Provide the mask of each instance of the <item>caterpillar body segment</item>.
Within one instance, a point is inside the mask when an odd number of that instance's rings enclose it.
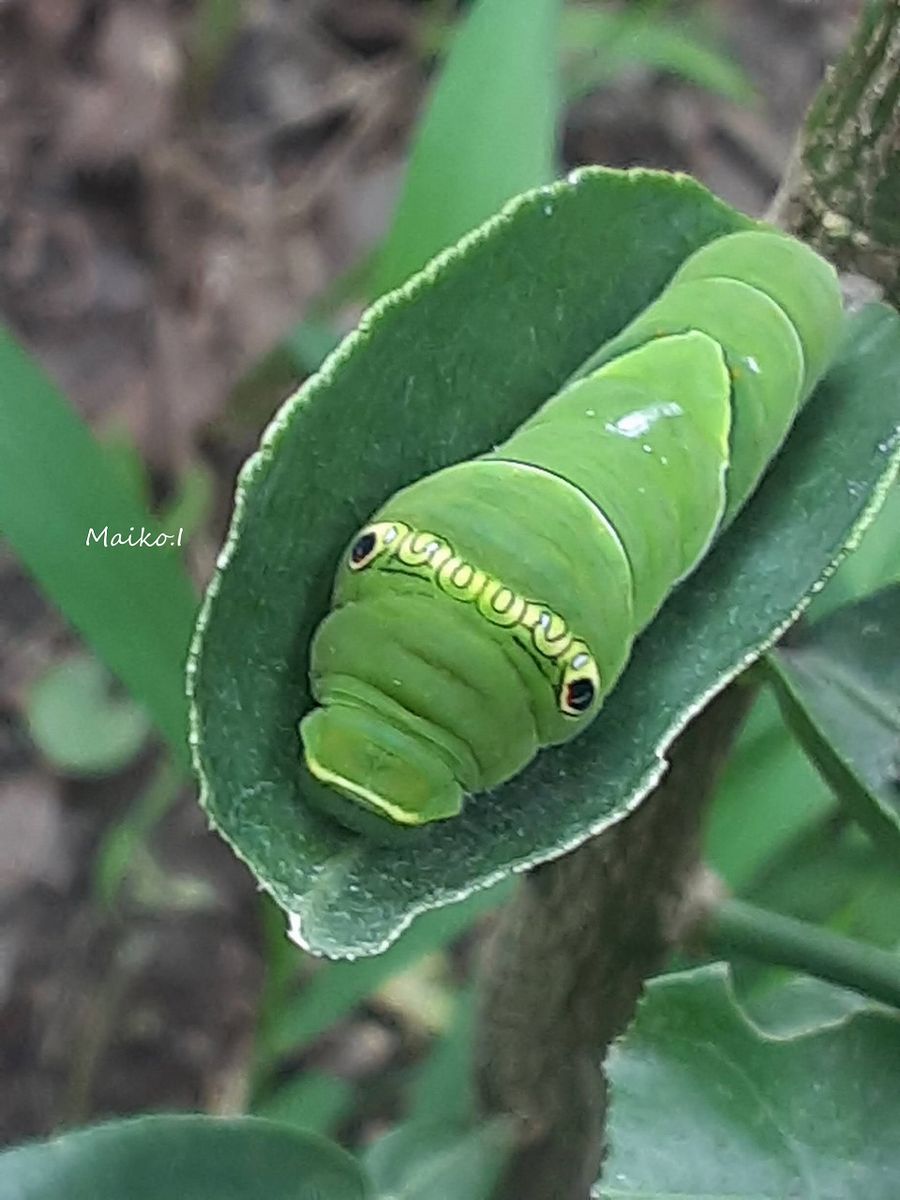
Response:
[[[501,444],[483,455],[422,478],[391,497],[355,537],[337,570],[332,609],[319,626],[311,647],[311,686],[318,706],[300,722],[306,769],[328,790],[327,810],[353,828],[422,824],[459,813],[465,795],[492,788],[518,773],[542,747],[567,741],[590,724],[627,663],[633,641],[746,501],[826,365],[843,320],[834,270],[806,246],[773,231],[733,234],[706,245],[686,261],[660,296],[592,357],[580,373]]]

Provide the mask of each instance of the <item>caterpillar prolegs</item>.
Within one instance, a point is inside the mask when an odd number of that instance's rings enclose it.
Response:
[[[310,672],[316,706],[300,723],[306,767],[325,787],[327,809],[351,827],[365,827],[372,815],[410,827],[458,814],[466,795],[489,789],[517,774],[541,748],[574,738],[592,721],[626,665],[632,644],[678,582],[693,570],[754,489],[833,352],[843,315],[835,271],[808,247],[779,233],[760,230],[729,235],[706,245],[687,259],[658,298],[590,359],[577,376],[500,445],[481,456],[426,476],[392,496],[355,537],[337,569],[332,608],[313,636]]]

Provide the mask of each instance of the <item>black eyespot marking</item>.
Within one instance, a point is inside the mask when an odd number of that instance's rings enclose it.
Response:
[[[563,706],[564,711],[574,714],[579,714],[584,712],[592,705],[596,692],[594,684],[589,678],[580,678],[566,684]]]
[[[350,562],[352,567],[358,569],[366,565],[375,550],[377,542],[376,534],[370,530],[361,534],[354,543],[350,552]]]

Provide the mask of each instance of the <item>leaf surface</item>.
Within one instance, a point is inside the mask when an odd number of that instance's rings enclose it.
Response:
[[[894,1200],[900,1192],[900,1155],[895,1132],[900,1113],[900,1018],[879,1008],[865,1011],[790,1039],[771,1037],[752,1025],[734,1002],[725,966],[717,965],[652,981],[627,1036],[612,1049],[607,1065],[611,1083],[610,1152],[597,1194],[605,1200],[845,1200]]]
[[[269,1200],[365,1200],[370,1194],[364,1175],[352,1157],[323,1138],[277,1123],[255,1118],[223,1119],[192,1115],[146,1117],[103,1125],[19,1147],[0,1155],[0,1194],[6,1200],[155,1200],[165,1197],[181,1200],[246,1200],[252,1196]]]
[[[589,170],[562,184],[527,195],[366,315],[360,328],[281,412],[242,475],[235,522],[199,625],[192,665],[194,749],[209,817],[291,917],[296,940],[315,952],[342,958],[381,951],[420,911],[455,901],[503,876],[564,853],[625,815],[650,791],[665,770],[665,751],[689,719],[795,619],[805,601],[870,518],[896,468],[900,318],[878,306],[857,319],[835,366],[803,413],[757,496],[697,573],[678,590],[637,645],[629,668],[592,729],[567,746],[543,754],[514,781],[472,801],[461,817],[412,832],[396,847],[376,846],[316,815],[300,792],[298,721],[309,706],[307,649],[312,632],[326,610],[336,562],[353,533],[388,495],[415,478],[497,444],[657,293],[685,257],[705,241],[750,223],[690,180],[660,173]]]

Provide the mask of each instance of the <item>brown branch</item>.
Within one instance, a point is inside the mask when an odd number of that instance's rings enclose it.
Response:
[[[605,1085],[600,1067],[606,1046],[626,1027],[643,986],[687,925],[692,925],[701,818],[717,774],[753,694],[750,688],[736,683],[705,711],[676,742],[669,772],[652,796],[626,820],[567,856],[533,870],[504,913],[487,952],[476,1053],[476,1072],[483,1107],[489,1112],[511,1113],[522,1121],[523,1143],[511,1166],[503,1195],[521,1200],[584,1200],[597,1176],[601,1159]]]
[[[601,1065],[607,1048],[631,1019],[645,980],[710,906],[699,856],[699,832],[717,772],[731,746],[751,695],[750,689],[737,683],[716,699],[682,736],[672,752],[672,767],[656,792],[629,818],[560,860],[531,871],[503,916],[485,956],[475,1068],[483,1110],[513,1115],[521,1121],[522,1138],[498,1194],[505,1200],[585,1200],[598,1173],[603,1147],[606,1090]],[[791,166],[769,218],[811,243],[846,272],[874,281],[897,303],[900,228],[900,0],[867,6],[847,53],[827,79],[808,116]]]
[[[867,4],[851,44],[838,64],[830,71],[807,116],[789,169],[768,217],[825,254],[842,271],[865,277],[880,285],[891,302],[900,305],[900,0],[884,0],[879,4]]]

